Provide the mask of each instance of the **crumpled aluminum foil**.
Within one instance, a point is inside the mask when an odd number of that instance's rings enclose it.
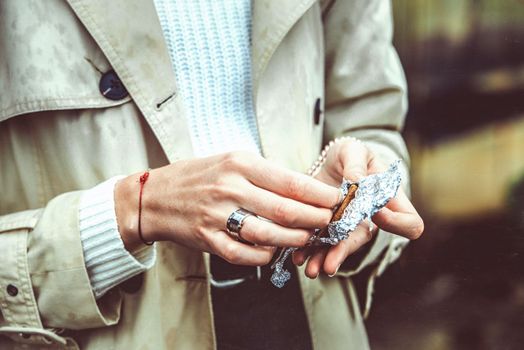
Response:
[[[401,161],[397,160],[390,164],[388,170],[382,173],[373,174],[361,179],[358,183],[358,188],[355,194],[355,198],[348,204],[340,220],[331,222],[328,226],[328,237],[319,237],[320,229],[315,230],[315,234],[311,238],[311,244],[316,245],[322,244],[337,245],[340,241],[348,238],[351,232],[355,230],[359,223],[366,219],[371,220],[371,217],[387,204],[391,198],[395,197],[402,179],[401,172],[399,166]],[[284,264],[287,259],[297,248],[283,248],[280,255],[272,266],[273,272],[271,277],[271,281],[277,288],[282,288],[291,277],[291,273],[284,268]],[[345,198],[352,183],[344,179],[340,188]]]

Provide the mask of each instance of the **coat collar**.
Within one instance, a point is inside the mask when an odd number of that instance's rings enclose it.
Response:
[[[158,139],[170,161],[191,156],[192,152],[190,136],[185,117],[183,102],[177,93],[175,77],[169,55],[153,1],[130,2],[126,0],[67,0],[75,13],[104,53],[131,95]],[[254,93],[256,99],[260,78],[264,72],[271,57],[286,34],[294,24],[316,0],[288,0],[284,1],[266,0],[253,0],[252,15],[252,66]]]
[[[176,93],[175,77],[153,1],[99,0],[67,0],[72,9],[96,42],[124,84],[160,143],[169,161],[173,162],[178,159],[189,157],[193,154],[190,137],[180,98]]]

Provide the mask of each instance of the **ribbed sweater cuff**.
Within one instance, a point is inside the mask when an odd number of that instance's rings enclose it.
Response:
[[[84,192],[80,200],[79,213],[79,226],[86,267],[94,294],[97,299],[104,295],[107,291],[128,279],[147,270],[154,265],[156,258],[156,246],[147,246],[131,253],[125,248],[119,232],[116,219],[114,197],[114,189],[116,182],[125,176],[116,176]]]

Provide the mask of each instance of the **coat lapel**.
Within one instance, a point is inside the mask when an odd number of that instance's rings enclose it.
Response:
[[[258,89],[259,81],[271,57],[286,34],[299,19],[315,2],[315,0],[288,0],[284,1],[266,0],[253,0],[252,7],[252,68],[253,74],[255,101]]]
[[[153,1],[99,0],[66,0],[104,53],[124,84],[158,139],[171,163],[177,159],[190,157],[193,153],[182,100],[176,89],[175,77]],[[256,102],[259,82],[271,57],[286,34],[298,20],[313,4],[316,0],[288,0],[284,1],[266,0],[253,0],[252,17],[252,61],[254,96]],[[260,130],[261,138],[265,138],[268,130]]]
[[[268,100],[277,100],[268,93],[263,101],[259,99],[264,95],[259,96],[259,89],[261,80],[272,56],[293,26],[315,2],[315,0],[288,0],[284,1],[270,0],[253,0],[252,7],[252,61],[253,95],[256,116],[262,151],[265,158],[272,160],[278,159],[281,155],[281,148],[273,146],[279,143],[274,140],[283,136],[283,134],[275,130],[273,119],[275,116],[264,112],[264,107]]]
[[[190,157],[192,153],[190,136],[181,99],[177,92],[174,73],[159,21],[156,12],[153,1],[99,0],[67,0],[80,20],[97,43],[122,81],[158,139],[164,151],[171,162],[177,159]]]

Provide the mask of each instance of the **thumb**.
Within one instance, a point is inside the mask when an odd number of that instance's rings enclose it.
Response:
[[[341,151],[341,160],[343,167],[343,174],[344,178],[352,182],[356,182],[360,180],[364,177],[368,175],[368,163],[369,153],[366,147],[360,142],[356,141],[352,141],[347,143],[343,145],[343,149]]]

